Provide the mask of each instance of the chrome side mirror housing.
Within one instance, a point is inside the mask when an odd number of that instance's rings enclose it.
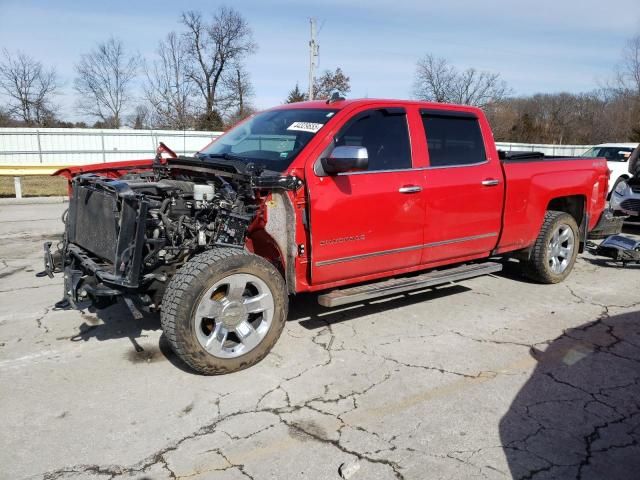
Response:
[[[326,174],[333,175],[354,170],[366,170],[368,167],[368,152],[366,148],[361,146],[336,146],[328,157],[321,159],[322,168]]]

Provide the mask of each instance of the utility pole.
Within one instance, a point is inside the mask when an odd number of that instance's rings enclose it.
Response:
[[[311,38],[309,42],[310,52],[309,79],[308,99],[313,101],[314,97],[313,86],[315,82],[315,69],[317,65],[317,59],[319,55],[319,46],[316,41],[316,18],[310,18]]]

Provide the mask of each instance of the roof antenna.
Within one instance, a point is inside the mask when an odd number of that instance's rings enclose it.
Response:
[[[338,101],[344,101],[346,97],[342,97],[338,91],[335,91],[331,96],[326,102],[326,104],[330,104],[334,103]]]

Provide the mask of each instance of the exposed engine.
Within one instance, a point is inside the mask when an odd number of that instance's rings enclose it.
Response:
[[[155,165],[153,169],[112,179],[90,174],[75,177],[66,224],[65,239],[54,259],[46,246],[44,255],[50,257],[51,271],[65,271],[65,297],[73,304],[89,298],[93,303],[109,303],[122,293],[135,293],[151,304],[158,304],[168,280],[182,264],[197,253],[216,246],[243,248],[249,227],[259,213],[261,196],[274,188],[295,189],[300,187],[301,181],[294,177],[264,176],[250,164],[241,168],[206,164],[201,159],[179,158],[166,165]]]
[[[168,265],[180,262],[198,250],[214,246],[243,246],[248,226],[254,218],[257,208],[255,193],[249,186],[237,183],[233,185],[222,177],[206,178],[190,178],[183,175],[176,179],[163,178],[157,181],[150,181],[142,175],[131,175],[122,179],[135,192],[143,195],[149,204],[147,214],[145,233],[145,249],[143,263],[145,269],[153,270],[163,265]]]

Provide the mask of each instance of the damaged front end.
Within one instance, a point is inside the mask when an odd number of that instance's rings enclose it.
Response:
[[[74,179],[66,220],[64,239],[59,251],[52,254],[49,243],[45,244],[45,271],[50,274],[61,270],[64,274],[64,298],[73,306],[84,300],[90,300],[99,305],[112,303],[115,297],[127,291],[140,287],[143,252],[146,248],[147,215],[153,202],[136,191],[125,181],[112,180],[89,174],[79,176]]]
[[[168,281],[189,258],[205,250],[218,246],[243,248],[251,225],[259,215],[263,191],[273,189],[298,189],[302,183],[296,177],[266,176],[250,164],[235,165],[232,161],[222,165],[212,165],[199,158],[180,157],[165,164],[156,163],[149,170],[126,174],[116,179],[89,173],[73,177],[63,240],[54,248],[49,241],[44,246],[45,272],[50,276],[58,272],[64,273],[64,304],[79,308],[90,305],[100,308],[113,304],[120,296],[128,296],[146,306],[159,306]]]

